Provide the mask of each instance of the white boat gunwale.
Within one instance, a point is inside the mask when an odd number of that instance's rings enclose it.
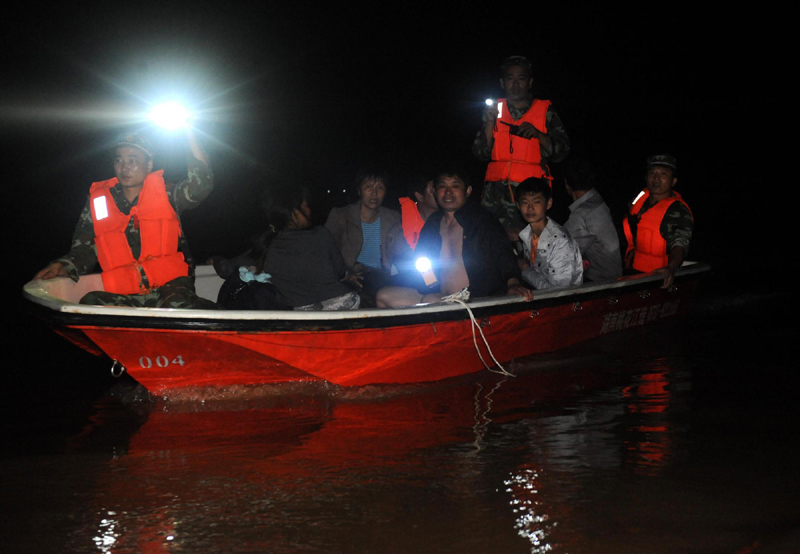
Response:
[[[373,308],[344,311],[297,311],[213,310],[120,307],[83,305],[65,300],[49,293],[51,282],[35,280],[23,285],[23,296],[39,308],[39,314],[52,322],[64,325],[88,325],[106,327],[138,327],[178,329],[275,330],[289,330],[302,327],[329,328],[387,327],[468,318],[463,307],[457,303],[440,303],[388,309]],[[486,316],[540,309],[573,302],[584,302],[592,299],[659,287],[664,277],[657,273],[625,276],[619,280],[587,283],[579,286],[534,291],[535,298],[529,302],[518,296],[490,297],[470,300],[468,305],[476,316]],[[710,265],[702,262],[686,262],[676,276],[676,288],[680,287],[683,278],[710,270]],[[198,266],[198,279],[218,279],[210,266]],[[205,297],[214,296],[219,285],[210,287],[213,293],[201,292],[198,284],[198,291]]]

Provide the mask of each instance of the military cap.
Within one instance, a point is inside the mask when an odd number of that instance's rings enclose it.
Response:
[[[149,142],[145,138],[140,135],[132,134],[123,134],[118,137],[111,149],[115,149],[122,146],[129,146],[134,147],[144,152],[149,158],[153,158],[152,149]]]
[[[501,73],[511,66],[519,66],[524,68],[528,71],[529,75],[532,75],[532,65],[530,61],[526,57],[522,56],[511,56],[506,58],[501,65]]]
[[[677,162],[675,157],[667,154],[662,154],[660,155],[653,155],[648,157],[646,163],[647,168],[654,166],[664,166],[672,168],[674,171],[677,170]]]

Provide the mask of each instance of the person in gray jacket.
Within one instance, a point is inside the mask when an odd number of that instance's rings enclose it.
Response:
[[[579,158],[571,158],[566,164],[564,182],[566,192],[572,197],[573,203],[569,206],[570,216],[563,226],[577,243],[584,261],[584,279],[590,281],[599,281],[619,278],[622,274],[622,261],[619,236],[613,222],[610,210],[595,187],[595,179],[589,163]]]
[[[382,206],[387,190],[387,176],[385,172],[370,168],[360,170],[356,179],[359,198],[355,203],[342,207],[332,209],[325,224],[326,228],[330,231],[343,256],[348,273],[358,277],[358,281],[367,297],[374,296],[375,292],[383,286],[390,284],[392,275],[398,272],[393,266],[402,259],[410,258],[411,250],[403,236],[400,213]]]

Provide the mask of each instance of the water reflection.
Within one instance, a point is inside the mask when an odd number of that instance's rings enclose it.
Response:
[[[504,432],[508,436],[525,434],[525,460],[504,480],[505,492],[510,495],[509,506],[516,518],[515,530],[530,543],[532,553],[594,551],[585,546],[593,542],[588,531],[587,497],[606,494],[613,483],[603,483],[604,476],[621,470],[653,477],[667,465],[672,456],[672,420],[681,415],[673,412],[671,387],[675,383],[684,383],[682,390],[689,390],[690,374],[681,369],[681,360],[677,358],[642,362],[638,373],[625,376],[618,385],[598,388],[564,403],[565,398],[549,397],[532,405],[531,412],[512,422]]]
[[[666,366],[666,360],[657,360],[652,371],[636,376],[632,385],[622,388],[622,397],[626,401],[625,408],[628,413],[640,416],[631,419],[630,427],[626,430],[630,438],[625,440],[628,463],[632,465],[637,473],[655,476],[665,465],[671,453],[671,449],[669,408],[672,395],[670,391],[670,368]]]
[[[30,508],[12,516],[21,533],[35,527],[40,535],[3,542],[15,550],[117,552],[443,552],[544,552],[677,551],[708,533],[708,525],[694,529],[674,519],[689,506],[703,506],[702,486],[681,487],[675,476],[691,455],[693,437],[694,367],[681,351],[647,343],[635,354],[619,355],[619,346],[605,341],[601,347],[572,351],[572,358],[553,356],[515,364],[516,379],[481,374],[438,384],[347,389],[317,384],[284,385],[211,391],[186,391],[168,398],[150,399],[131,386],[122,386],[99,398],[83,430],[68,437],[67,446],[54,455],[3,460],[2,471],[33,507],[49,500],[53,507],[44,512]],[[723,544],[729,546],[753,544],[737,535]],[[642,540],[659,535],[670,537],[655,545]]]
[[[521,536],[529,541],[532,545],[531,552],[537,554],[553,550],[553,546],[549,543],[551,529],[559,523],[550,521],[550,517],[546,512],[546,505],[539,500],[540,486],[538,482],[539,475],[535,469],[529,469],[519,468],[521,470],[503,483],[508,487],[505,491],[512,495],[511,507],[518,520],[514,527]]]
[[[654,391],[671,372],[665,365],[656,372],[633,376],[603,367],[593,358],[580,368],[574,364],[516,364],[517,379],[482,375],[441,384],[347,389],[308,383],[293,391],[276,386],[233,390],[209,396],[209,391],[189,391],[180,396],[143,402],[137,391],[115,392],[116,409],[101,409],[72,444],[76,451],[108,440],[108,429],[126,411],[140,411],[141,425],[122,443],[113,443],[106,467],[92,476],[89,512],[95,514],[90,538],[77,529],[71,540],[78,544],[89,539],[100,552],[167,552],[178,546],[189,550],[221,551],[233,541],[245,550],[291,551],[301,545],[354,552],[382,549],[430,551],[433,537],[469,550],[501,547],[508,552],[542,552],[576,546],[574,538],[581,535],[581,517],[575,518],[574,505],[593,473],[626,465],[650,466],[652,457],[624,455],[624,451],[651,452],[653,415],[670,416],[665,401]],[[511,495],[505,503],[498,495]]]

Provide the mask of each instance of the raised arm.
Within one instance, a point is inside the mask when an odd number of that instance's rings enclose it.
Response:
[[[189,129],[187,133],[187,139],[191,156],[187,154],[187,178],[176,185],[170,193],[172,197],[173,205],[178,212],[195,208],[207,198],[213,189],[214,185],[214,179],[208,156],[199,143],[193,130]]]

